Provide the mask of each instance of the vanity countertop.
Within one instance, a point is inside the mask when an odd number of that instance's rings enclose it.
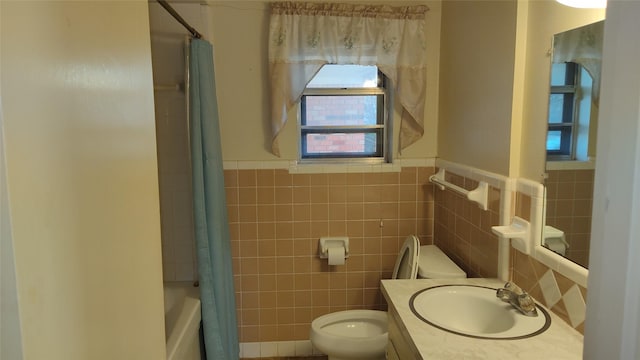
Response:
[[[424,322],[414,315],[409,306],[409,298],[418,291],[433,286],[453,284],[475,285],[496,288],[502,287],[505,282],[497,279],[475,278],[453,279],[382,280],[382,291],[389,305],[389,310],[397,315],[401,324],[403,333],[409,337],[419,355],[424,359],[481,359],[504,360],[527,359],[535,360],[544,359],[582,359],[583,336],[551,311],[547,309],[551,317],[551,326],[543,333],[529,338],[518,340],[492,340],[471,338],[447,332],[434,327]]]

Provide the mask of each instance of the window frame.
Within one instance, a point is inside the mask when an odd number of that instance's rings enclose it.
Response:
[[[388,83],[386,76],[376,66],[378,75],[378,87],[362,88],[331,88],[327,87],[311,88],[307,87],[302,93],[299,106],[298,159],[301,163],[349,162],[364,163],[391,163],[390,153],[391,143],[390,135],[392,131],[389,116],[390,109],[389,102],[390,97]],[[306,125],[306,98],[312,96],[375,96],[377,100],[376,125]],[[376,133],[377,152],[373,153],[353,153],[349,152],[335,153],[310,154],[306,152],[306,134],[341,134],[344,133]]]
[[[547,118],[547,140],[551,131],[560,131],[561,135],[560,150],[552,150],[546,149],[547,159],[551,161],[576,160],[576,130],[578,126],[579,116],[578,102],[581,97],[581,71],[582,67],[579,63],[568,62],[563,64],[566,66],[565,83],[569,83],[568,78],[571,77],[572,84],[566,85],[554,85],[550,86],[550,91],[549,98],[555,94],[572,94],[572,99],[563,101],[563,122],[559,123],[551,123]],[[570,118],[570,122],[564,121],[566,117]]]

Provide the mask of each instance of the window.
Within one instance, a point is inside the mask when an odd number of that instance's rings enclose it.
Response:
[[[551,77],[551,86],[549,103],[548,126],[547,142],[546,146],[548,159],[555,160],[576,160],[583,147],[580,143],[588,141],[588,135],[582,136],[580,135],[588,132],[590,113],[592,79],[584,68],[576,63],[569,62],[552,64]],[[586,158],[586,149],[584,154]]]
[[[325,65],[308,84],[301,97],[300,136],[300,156],[302,160],[321,159],[365,159],[369,161],[387,161],[387,125],[385,79],[383,74],[374,66],[350,65]]]

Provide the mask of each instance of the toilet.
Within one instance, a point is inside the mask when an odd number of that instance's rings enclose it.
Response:
[[[388,337],[386,312],[375,310],[347,310],[327,314],[314,319],[311,325],[310,340],[314,347],[323,353],[328,355],[328,360],[385,360],[385,353]],[[419,239],[413,235],[409,235],[402,246],[395,264],[392,279],[441,278],[466,278],[466,273],[461,269],[435,245],[420,246]]]

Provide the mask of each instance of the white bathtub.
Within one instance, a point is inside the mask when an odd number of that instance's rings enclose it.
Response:
[[[199,288],[193,287],[192,283],[174,282],[166,282],[164,287],[165,327],[167,360],[201,360],[200,350],[199,331],[201,319],[201,309],[199,293]]]

